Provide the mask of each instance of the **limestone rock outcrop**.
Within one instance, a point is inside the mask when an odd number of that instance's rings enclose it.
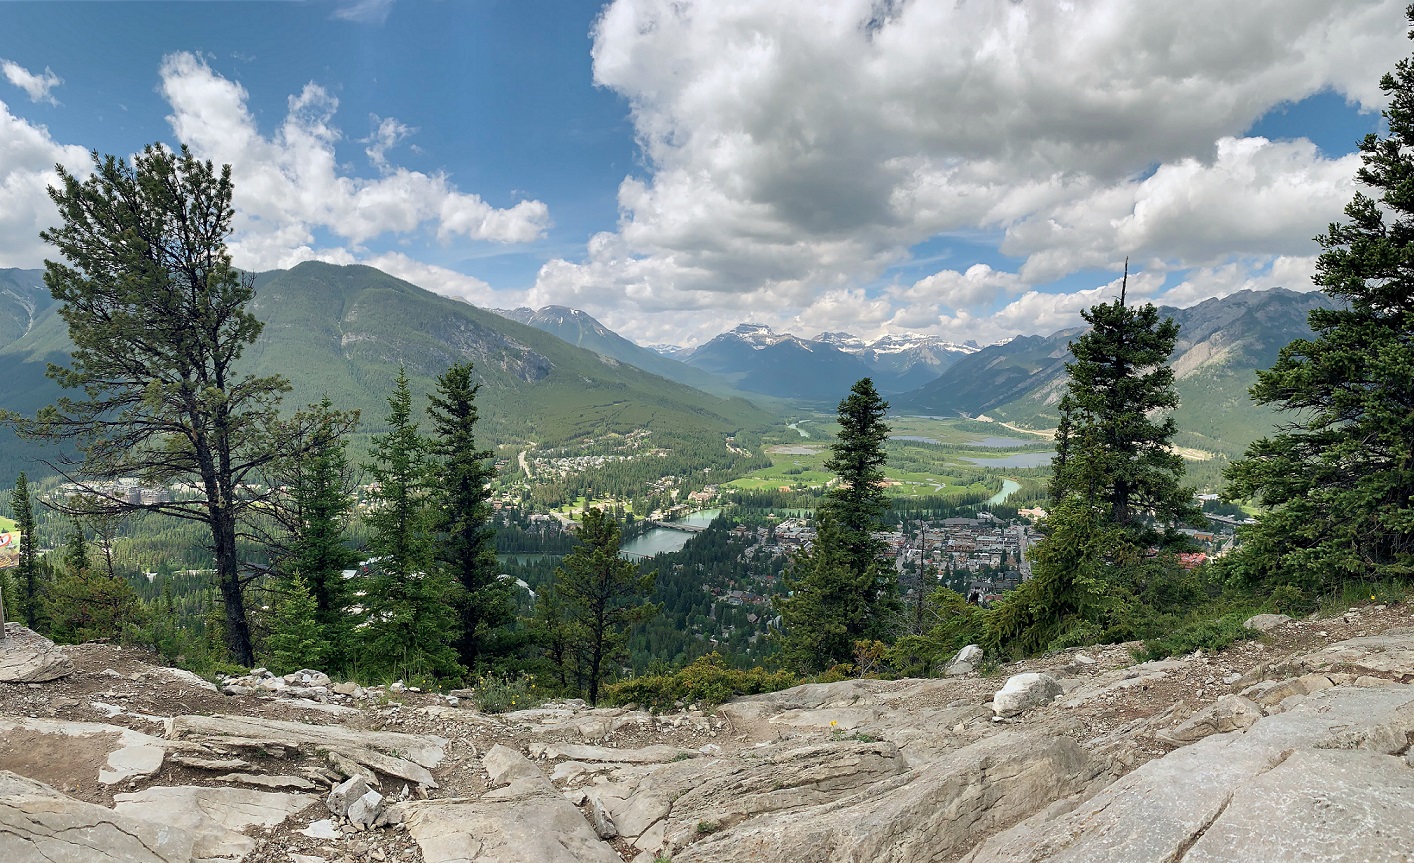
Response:
[[[50,640],[17,623],[8,622],[4,624],[6,637],[0,641],[0,683],[40,683],[54,680],[72,674],[75,669],[70,658]]]

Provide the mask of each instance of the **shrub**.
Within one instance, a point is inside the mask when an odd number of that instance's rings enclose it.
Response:
[[[1164,636],[1146,640],[1138,658],[1143,660],[1160,659],[1170,656],[1185,654],[1200,649],[1210,652],[1219,651],[1238,641],[1255,639],[1260,633],[1244,628],[1243,623],[1250,615],[1250,611],[1245,610],[1227,614],[1219,618],[1203,620],[1183,626]]]
[[[655,711],[671,710],[680,702],[714,706],[737,696],[776,691],[796,685],[799,679],[788,672],[768,672],[759,667],[747,670],[728,667],[724,658],[714,652],[701,657],[691,664],[670,674],[648,675],[611,684],[606,689],[606,699],[612,704],[636,703],[647,709]]]
[[[544,702],[544,696],[533,676],[518,676],[514,677],[489,674],[482,677],[471,687],[473,692],[471,699],[476,708],[485,713],[499,713],[515,710],[530,709]]]
[[[1277,612],[1289,615],[1302,615],[1307,614],[1315,610],[1317,606],[1316,600],[1308,595],[1297,586],[1284,583],[1273,590],[1271,596],[1271,603]]]

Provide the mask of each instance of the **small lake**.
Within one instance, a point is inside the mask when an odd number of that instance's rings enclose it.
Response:
[[[940,444],[941,441],[929,437],[913,435],[892,435],[889,440],[911,441],[935,444]]]
[[[806,431],[800,428],[799,427],[799,422],[787,425],[787,427],[796,431],[803,438],[809,438],[810,434]]]
[[[621,546],[621,554],[648,557],[663,553],[679,552],[695,533],[659,527],[653,529]],[[721,509],[709,509],[693,513],[676,521],[681,524],[706,527],[720,514]]]
[[[990,448],[1008,448],[1033,445],[1045,441],[1041,438],[1031,439],[1023,439],[998,436],[991,436],[978,440],[965,441],[966,445]]]
[[[1021,453],[1004,457],[984,458],[969,457],[962,460],[979,466],[991,468],[1024,468],[1045,466],[1049,464],[1055,456],[1055,452],[1048,452]]]

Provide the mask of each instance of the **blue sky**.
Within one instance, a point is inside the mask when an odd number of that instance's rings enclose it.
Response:
[[[311,258],[373,264],[429,288],[488,306],[559,303],[582,307],[639,342],[695,342],[746,319],[794,331],[925,332],[984,341],[1071,325],[1082,307],[1108,296],[1128,256],[1137,293],[1180,306],[1244,288],[1309,287],[1315,236],[1351,194],[1355,140],[1379,127],[1377,77],[1408,51],[1402,5],[1391,0],[1199,0],[1182,6],[1096,0],[1072,4],[872,4],[867,0],[516,2],[351,2],[0,3],[0,266],[37,266],[45,253],[35,236],[54,216],[42,192],[56,160],[81,171],[83,150],[128,154],[156,140],[234,164],[241,225],[232,245],[238,264],[261,270]]]

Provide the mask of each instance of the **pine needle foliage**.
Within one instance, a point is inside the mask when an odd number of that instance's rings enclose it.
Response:
[[[1313,281],[1341,306],[1309,313],[1313,337],[1287,344],[1271,369],[1260,372],[1250,394],[1257,403],[1274,407],[1286,418],[1275,434],[1255,442],[1226,473],[1229,499],[1253,498],[1265,508],[1258,524],[1243,531],[1244,548],[1226,566],[1240,582],[1265,585],[1290,584],[1308,593],[1328,593],[1350,584],[1414,575],[1414,58],[1405,58],[1379,84],[1389,100],[1386,135],[1369,134],[1360,145],[1361,166],[1355,176],[1360,188],[1344,210],[1346,221],[1332,224],[1317,240],[1322,249]],[[1408,11],[1414,39],[1414,9]]]

